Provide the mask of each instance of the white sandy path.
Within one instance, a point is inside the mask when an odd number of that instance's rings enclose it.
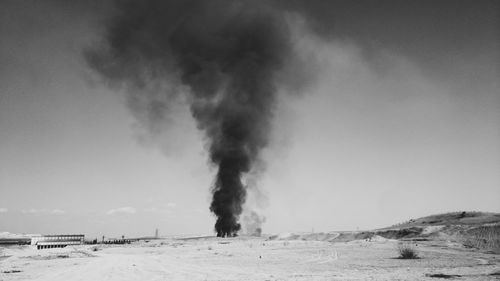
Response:
[[[39,274],[32,275],[32,280],[46,281],[85,280],[212,280],[248,280],[249,275],[258,278],[265,278],[268,274],[261,275],[256,272],[250,272],[237,260],[231,258],[232,254],[216,249],[221,246],[216,244],[208,246],[215,250],[207,251],[206,245],[203,252],[197,251],[196,247],[186,247],[185,249],[164,247],[158,248],[126,247],[107,248],[96,253],[97,257],[93,258],[43,260],[37,261],[39,265],[37,270]],[[44,263],[58,269],[53,271],[45,268]],[[221,262],[221,259],[229,259],[233,262]]]
[[[75,268],[69,268],[65,270],[47,274],[36,280],[45,281],[73,280],[77,281],[90,280],[149,280],[153,281],[158,280],[187,280],[224,279],[241,273],[241,270],[232,273],[227,266],[223,268],[203,268],[197,265],[190,264],[180,258],[166,254],[146,253],[141,249],[126,249],[126,251],[113,251],[116,253],[103,254],[96,258],[89,258],[87,262],[83,265]]]

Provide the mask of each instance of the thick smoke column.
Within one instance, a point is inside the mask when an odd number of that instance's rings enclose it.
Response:
[[[166,101],[180,93],[187,93],[192,115],[196,120],[199,129],[204,131],[207,138],[210,160],[218,169],[212,190],[213,198],[210,209],[217,217],[215,227],[218,237],[235,236],[240,229],[239,218],[247,192],[241,177],[253,168],[261,150],[267,144],[276,96],[275,81],[277,73],[283,69],[285,61],[291,52],[287,26],[279,13],[254,1],[180,0],[176,1],[118,1],[112,16],[106,25],[106,34],[103,44],[87,52],[86,57],[90,65],[111,83],[124,83],[132,89],[144,88],[149,83],[176,83],[174,94],[167,92],[161,93]],[[132,93],[131,103],[147,100],[149,116],[162,115],[168,106],[148,96],[137,97]]]

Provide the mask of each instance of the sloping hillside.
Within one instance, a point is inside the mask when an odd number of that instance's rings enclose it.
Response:
[[[438,225],[443,225],[447,226],[454,225],[481,225],[495,223],[500,223],[500,213],[473,212],[467,212],[453,212],[447,213],[428,216],[416,219],[412,219],[406,222],[395,225],[387,228],[393,228],[395,227],[400,228],[421,226]]]
[[[374,231],[377,235],[388,238],[399,239],[410,239],[424,241],[435,241],[439,240],[443,241],[459,243],[466,247],[497,253],[500,253],[500,214],[496,213],[474,212],[453,212],[428,216],[416,219],[412,219],[406,222],[382,229]]]
[[[370,241],[384,239],[409,240],[422,241],[440,241],[443,243],[455,243],[466,247],[479,249],[496,253],[500,253],[500,214],[494,213],[470,212],[451,212],[453,213],[438,214],[410,220],[406,222],[384,228],[368,231],[350,231],[319,233],[310,233],[279,235],[270,236],[268,239],[273,240],[308,240],[338,242],[346,242],[358,240],[363,240]]]

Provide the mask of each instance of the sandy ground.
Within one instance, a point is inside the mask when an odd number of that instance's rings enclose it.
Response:
[[[60,249],[37,250],[30,246],[0,248],[0,280],[48,280],[52,281],[81,280],[327,280],[445,280],[429,276],[429,274],[438,274],[461,275],[455,280],[500,280],[500,275],[490,275],[494,273],[500,274],[500,255],[490,254],[463,248],[458,245],[448,245],[444,242],[419,242],[417,249],[422,259],[406,260],[397,259],[397,241],[384,239],[369,242],[364,240],[341,243],[318,241],[276,240],[269,241],[263,238],[238,237],[225,239],[213,238],[183,239],[168,239],[124,245],[97,245],[98,250],[93,252],[93,246],[85,245]]]

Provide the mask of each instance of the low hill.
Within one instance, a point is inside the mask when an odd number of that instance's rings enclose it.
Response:
[[[447,226],[456,225],[480,225],[496,223],[500,223],[500,213],[473,212],[464,212],[453,212],[441,214],[432,215],[416,219],[410,219],[409,221],[391,226],[383,229],[424,226],[435,225],[443,225]]]
[[[381,236],[399,239],[408,239],[424,241],[434,241],[439,240],[459,243],[466,247],[478,249],[496,253],[500,253],[500,214],[496,213],[476,212],[467,212],[455,212],[433,215],[411,220],[386,228],[375,230],[375,233]]]
[[[415,219],[388,227],[369,231],[350,231],[319,233],[305,233],[299,234],[293,233],[268,236],[270,240],[309,240],[335,242],[348,242],[358,240],[372,241],[395,240],[402,240],[425,241],[460,244],[466,247],[479,249],[496,253],[500,253],[500,214],[496,213],[472,212],[451,212],[453,213],[438,214]]]

